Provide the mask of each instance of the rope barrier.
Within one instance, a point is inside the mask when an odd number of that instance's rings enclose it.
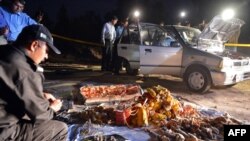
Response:
[[[52,36],[58,38],[66,40],[71,41],[78,43],[91,45],[94,46],[98,46],[99,47],[104,45],[96,43],[90,42],[88,42],[80,40],[67,37],[61,36],[56,34],[52,34]],[[240,44],[226,43],[225,46],[230,47],[236,47],[234,46],[241,47],[250,47],[250,44]]]
[[[238,47],[250,47],[250,44],[236,44],[230,43],[226,43],[225,46],[230,47],[230,46],[233,47],[237,46]]]
[[[90,42],[88,42],[76,39],[66,37],[55,34],[52,34],[52,36],[58,38],[66,40],[71,41],[78,43],[91,45],[94,46],[102,46],[104,45],[96,43]]]

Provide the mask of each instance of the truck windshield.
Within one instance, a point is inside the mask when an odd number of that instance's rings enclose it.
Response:
[[[198,39],[198,37],[201,32],[200,30],[195,28],[182,26],[175,26],[175,27],[179,33],[180,35],[187,44],[194,45],[194,47],[197,43]]]

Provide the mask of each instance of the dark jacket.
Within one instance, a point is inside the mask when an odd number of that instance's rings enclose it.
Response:
[[[0,49],[0,133],[1,129],[8,128],[15,125],[17,122],[21,121],[24,116],[27,115],[32,123],[37,123],[52,119],[54,114],[53,110],[49,106],[49,102],[44,98],[43,91],[43,84],[44,78],[41,66],[35,65],[33,61],[25,55],[24,51],[12,46],[6,45],[8,46],[1,46]]]

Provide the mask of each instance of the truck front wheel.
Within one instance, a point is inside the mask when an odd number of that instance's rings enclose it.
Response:
[[[209,90],[212,84],[211,82],[211,78],[209,74],[204,68],[200,67],[193,67],[189,69],[188,69],[184,77],[184,80],[188,88],[192,91],[199,93],[204,93]]]
[[[126,74],[127,73],[129,75],[137,75],[138,73],[138,69],[132,69],[128,61],[125,61]]]

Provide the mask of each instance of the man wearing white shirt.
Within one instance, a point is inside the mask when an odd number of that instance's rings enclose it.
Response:
[[[111,71],[114,64],[111,62],[115,62],[113,60],[113,52],[114,54],[113,48],[113,44],[116,38],[116,34],[115,27],[114,27],[118,20],[119,19],[115,16],[113,16],[110,21],[104,24],[102,31],[102,42],[104,46],[102,48],[102,62],[101,67],[102,71]]]

